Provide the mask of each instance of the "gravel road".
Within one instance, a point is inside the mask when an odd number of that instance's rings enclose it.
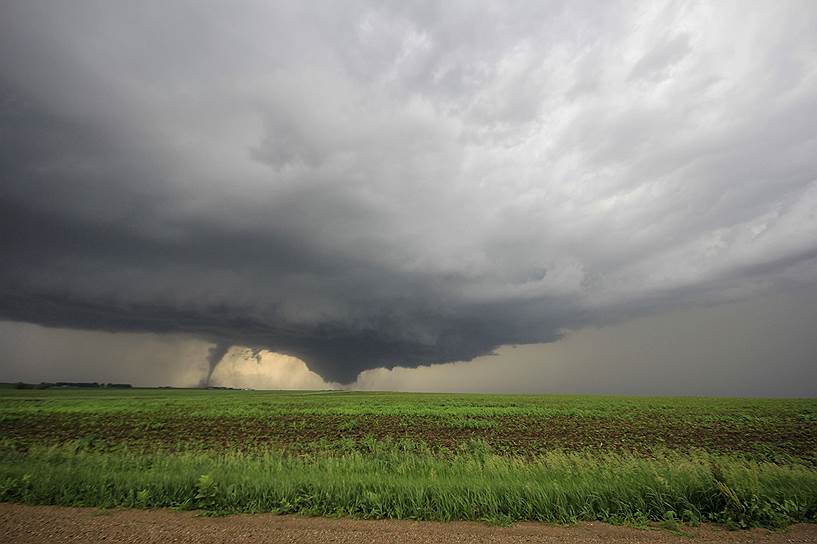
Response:
[[[215,518],[201,517],[189,512],[130,510],[101,511],[97,509],[23,505],[0,503],[0,542],[20,544],[97,543],[101,542],[142,543],[304,543],[316,544],[373,543],[405,544],[414,543],[551,543],[567,544],[590,543],[749,543],[817,543],[817,525],[796,525],[783,532],[760,530],[730,532],[717,527],[707,526],[686,529],[693,537],[673,534],[665,530],[642,530],[599,523],[584,523],[568,527],[561,527],[531,523],[523,523],[508,527],[494,527],[479,523],[435,523],[431,522],[342,520],[265,514],[257,515],[240,515]]]

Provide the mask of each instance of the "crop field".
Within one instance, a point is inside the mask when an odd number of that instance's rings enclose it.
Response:
[[[444,520],[461,519],[506,523],[522,519],[567,523],[585,519],[639,524],[714,521],[733,527],[781,526],[798,521],[817,521],[817,399],[632,398],[628,397],[418,394],[344,392],[279,392],[139,389],[129,390],[1,390],[0,395],[0,500],[42,504],[181,508],[213,513],[270,511],[353,517]]]

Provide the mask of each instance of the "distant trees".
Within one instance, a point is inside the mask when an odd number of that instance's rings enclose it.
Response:
[[[18,382],[14,384],[15,389],[38,389],[61,388],[102,388],[125,389],[132,388],[132,385],[127,383],[103,383],[101,384],[97,382],[57,382],[53,383],[47,382],[42,382],[38,384],[31,384],[22,382]]]

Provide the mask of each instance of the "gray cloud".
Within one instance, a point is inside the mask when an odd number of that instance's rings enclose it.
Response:
[[[672,66],[679,62],[687,55],[691,52],[689,37],[686,33],[682,33],[662,43],[657,45],[650,51],[645,54],[635,65],[629,77],[634,80],[646,78],[663,77]]]
[[[817,344],[813,324],[817,319],[817,285],[812,284],[784,293],[770,293],[739,301],[710,306],[702,305],[636,319],[601,328],[588,328],[568,333],[564,339],[553,343],[499,348],[497,355],[481,357],[467,363],[454,363],[413,368],[375,369],[361,373],[356,384],[357,388],[381,390],[542,393],[653,395],[788,396],[813,397],[817,394]]]
[[[679,306],[734,298],[815,279],[817,271],[817,113],[817,14],[811,2],[701,5],[544,2],[470,5],[411,3],[389,6],[360,2],[335,7],[315,4],[221,4],[72,2],[70,6],[29,0],[6,2],[0,12],[0,45],[7,60],[0,70],[0,317],[58,327],[193,334],[220,345],[238,344],[296,355],[329,381],[351,382],[364,369],[472,359],[501,345],[552,341],[571,329]]]

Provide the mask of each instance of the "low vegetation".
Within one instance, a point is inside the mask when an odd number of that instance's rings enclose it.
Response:
[[[521,519],[566,523],[582,520],[669,524],[715,521],[734,527],[779,527],[796,521],[817,521],[817,400],[793,400],[393,394],[384,393],[139,390],[5,390],[0,394],[0,500],[42,504],[197,509],[212,513],[275,511],[321,515],[443,520],[462,519],[507,523]]]

